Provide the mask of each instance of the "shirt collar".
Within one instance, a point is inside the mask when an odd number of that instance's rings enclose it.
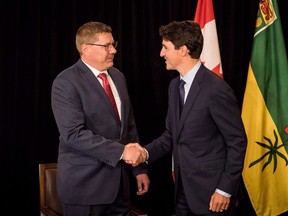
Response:
[[[186,83],[190,85],[191,85],[193,81],[195,76],[201,65],[201,61],[198,61],[196,65],[184,76],[180,75],[180,81],[182,78],[185,82]]]
[[[106,73],[107,77],[108,75],[108,74],[107,70],[101,72],[91,66],[82,60],[85,65],[91,70],[96,77],[101,73]]]

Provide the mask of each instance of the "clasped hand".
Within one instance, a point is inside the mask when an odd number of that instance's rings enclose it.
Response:
[[[127,164],[131,164],[134,167],[139,165],[140,164],[145,162],[147,157],[147,154],[143,147],[141,146],[137,143],[130,143],[126,145],[123,152],[122,160],[124,160]]]

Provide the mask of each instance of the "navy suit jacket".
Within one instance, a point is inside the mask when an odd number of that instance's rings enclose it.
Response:
[[[209,205],[210,199],[216,188],[228,193],[234,195],[241,176],[247,140],[241,117],[240,110],[233,92],[229,85],[221,78],[209,70],[202,64],[197,72],[190,89],[180,118],[179,109],[179,94],[178,88],[180,80],[179,77],[172,80],[169,87],[169,103],[166,124],[166,130],[162,135],[151,143],[145,146],[149,153],[149,163],[156,160],[173,149],[174,167],[176,182],[176,195],[180,172],[186,197],[191,211],[198,214],[209,214]]]
[[[124,149],[124,145],[130,142],[138,142],[139,140],[124,76],[120,71],[113,67],[108,70],[108,72],[116,86],[121,102],[121,124],[118,123],[112,107],[105,93],[103,88],[91,70],[80,59],[77,63],[60,73],[55,79],[52,86],[51,98],[52,102],[52,108],[59,131],[60,135],[60,139],[58,161],[57,185],[59,196],[64,203],[76,205],[86,205],[109,204],[115,200],[120,184],[122,176],[125,194],[129,197],[129,184],[128,171],[132,168],[119,160]],[[144,168],[140,167],[134,169],[134,175],[146,172]]]

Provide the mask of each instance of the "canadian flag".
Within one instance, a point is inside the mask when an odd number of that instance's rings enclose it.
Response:
[[[222,69],[220,53],[219,49],[217,32],[215,19],[213,5],[213,1],[211,0],[198,0],[198,1],[195,14],[194,21],[198,22],[201,28],[204,39],[204,44],[202,52],[200,58],[201,62],[208,68],[218,75],[223,78],[223,74]]]

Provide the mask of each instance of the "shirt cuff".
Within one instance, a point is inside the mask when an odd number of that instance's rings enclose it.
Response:
[[[231,196],[231,195],[221,190],[217,189],[214,191],[228,198],[232,197]]]
[[[148,164],[149,154],[149,153],[146,148],[143,147],[144,151],[146,152],[146,156],[145,163]]]

